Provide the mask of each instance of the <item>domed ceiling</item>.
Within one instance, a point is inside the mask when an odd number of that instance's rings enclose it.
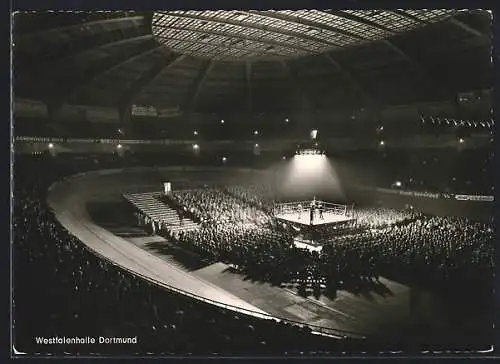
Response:
[[[53,111],[67,104],[103,106],[123,111],[136,105],[181,111],[185,113],[240,112],[247,113],[331,110],[402,104],[455,98],[458,92],[490,88],[492,83],[490,30],[492,18],[487,11],[477,10],[456,11],[452,10],[282,10],[278,11],[206,11],[130,12],[18,13],[14,18],[14,51],[13,68],[15,97],[42,101]]]
[[[221,60],[242,60],[281,59],[321,53],[341,48],[381,39],[431,23],[442,20],[458,12],[454,10],[407,10],[403,11],[365,10],[354,10],[334,11],[330,10],[236,11],[224,11],[183,11],[155,12],[152,21],[152,33],[159,42],[180,53],[206,58]]]

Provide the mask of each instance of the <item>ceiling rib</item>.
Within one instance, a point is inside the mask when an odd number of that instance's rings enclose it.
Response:
[[[153,39],[153,34],[147,34],[133,37],[98,45],[94,47],[88,48],[82,51],[58,59],[52,63],[49,67],[53,72],[59,72],[58,66],[62,63],[70,59],[73,59],[89,53],[94,52],[98,50],[104,50],[111,47],[128,44],[129,43],[144,41]],[[30,74],[36,74],[42,71],[41,69],[44,64],[40,64],[40,66],[35,68],[36,69],[31,70]]]
[[[157,36],[159,38],[186,43],[195,44],[201,44],[206,45],[207,43],[200,40],[193,40],[182,38],[177,38],[161,36]],[[251,51],[249,48],[241,47],[228,44],[213,43],[215,44],[210,44],[212,47],[226,49],[234,49],[247,52]],[[275,54],[278,55],[280,54]]]
[[[245,64],[245,76],[247,88],[247,108],[249,113],[251,113],[253,108],[252,91],[252,82],[251,78],[252,68],[252,64],[250,61],[246,61]]]
[[[461,13],[457,13],[447,19],[450,23],[458,27],[475,36],[480,37],[484,37],[487,35],[470,26],[457,19],[456,20],[456,16]],[[406,12],[399,10],[392,10],[392,12],[405,17],[414,21],[424,24],[430,24],[430,22],[426,21]]]
[[[421,24],[428,24],[430,23],[413,15],[403,10],[395,9],[393,10],[391,10],[391,12],[403,17],[404,17],[410,20],[417,22]]]
[[[85,50],[61,59],[64,60],[78,57],[78,56],[98,50],[103,50],[112,47],[126,44],[140,41],[153,39],[153,34],[144,34],[119,40],[102,44],[98,46],[90,48]]]
[[[388,39],[384,39],[380,41],[401,56],[415,67],[417,71],[444,92],[448,97],[453,98],[453,93],[449,90],[441,83],[436,82],[436,80],[430,73],[427,69],[418,62],[390,40]],[[388,28],[382,25],[377,23],[343,11],[335,11],[335,14],[337,14],[353,21],[379,29],[390,33],[394,36],[395,32]],[[410,15],[403,12],[406,15],[400,14],[401,16]]]
[[[68,101],[68,96],[74,96],[74,89],[79,88],[81,83],[85,83],[87,79],[88,80],[92,79],[96,77],[103,72],[121,63],[127,62],[131,58],[126,56],[115,62],[116,55],[113,57],[109,57],[109,66],[101,67],[103,69],[94,69],[79,70],[79,72],[85,75],[80,82],[74,82],[63,84],[58,86],[56,95],[46,95],[50,97],[45,99],[46,104],[49,105],[56,112],[61,108],[64,102]],[[143,54],[142,51],[139,55]],[[41,96],[45,98],[45,95]]]
[[[288,65],[284,60],[280,60],[279,62],[284,70],[287,74],[291,80],[296,90],[300,96],[301,100],[301,104],[304,111],[311,111],[311,103],[308,97],[304,91],[301,83],[298,77],[294,71],[290,69]]]
[[[62,32],[81,29],[83,27],[92,27],[105,25],[120,22],[125,22],[129,21],[133,22],[137,21],[138,22],[144,20],[144,16],[132,16],[128,17],[105,19],[80,23],[73,25],[58,27],[19,35],[16,39],[23,40],[34,37],[38,37],[41,35],[45,35],[50,34],[54,32]]]
[[[119,103],[118,108],[121,110],[126,109],[132,105],[137,98],[149,85],[153,84],[158,77],[166,70],[184,60],[186,56],[182,55],[172,55],[169,57],[165,57],[161,59],[158,63],[154,65],[149,69],[141,74],[140,77],[131,84],[128,89],[122,97]]]
[[[247,13],[285,21],[289,22],[303,25],[320,30],[324,30],[332,32],[343,35],[347,37],[353,38],[364,41],[368,39],[351,32],[341,29],[337,27],[330,26],[295,16],[290,15],[276,12],[268,11],[251,11]],[[328,42],[328,44],[339,46],[332,42]],[[318,41],[322,41],[322,39],[314,37]],[[325,14],[332,15],[326,11]]]
[[[144,51],[139,52],[138,54],[124,60],[112,66],[107,68],[100,72],[96,74],[92,77],[87,79],[79,85],[76,85],[75,89],[70,92],[66,98],[68,101],[73,96],[77,95],[82,90],[98,79],[108,74],[125,65],[155,52],[163,47],[162,45],[157,45],[152,48]]]
[[[194,108],[204,83],[208,75],[212,69],[214,65],[215,61],[211,60],[206,60],[201,66],[197,75],[192,84],[185,100],[183,109],[186,114],[190,114]]]
[[[281,42],[269,39],[262,38],[256,37],[246,36],[239,33],[231,33],[215,31],[211,30],[207,30],[191,27],[184,27],[172,26],[157,26],[167,29],[171,29],[182,30],[204,34],[208,34],[230,38],[235,39],[246,40],[254,42],[286,48],[294,50],[298,50],[304,52],[311,52],[311,50],[305,47],[294,45],[289,43]],[[161,37],[161,35],[158,36]]]
[[[336,44],[325,40],[302,33],[282,29],[275,27],[260,24],[246,23],[243,21],[238,21],[230,19],[224,19],[213,17],[204,16],[200,14],[198,15],[187,14],[173,13],[169,13],[165,15],[176,17],[204,21],[212,23],[225,24],[254,29],[271,32],[277,34],[293,37],[300,39],[308,40],[313,42],[325,44],[332,46],[337,46]]]
[[[487,37],[487,35],[475,29],[459,20],[454,17],[451,18],[447,20],[454,25],[470,34],[471,34],[477,37]]]
[[[396,34],[397,33],[393,30],[373,21],[348,13],[344,11],[338,10],[334,11],[331,11],[331,13],[340,17],[362,24],[381,30],[388,33],[392,35]]]
[[[419,62],[409,55],[399,47],[395,46],[394,43],[387,40],[384,40],[381,42],[397,53],[414,66],[417,71],[431,83],[436,87],[442,92],[444,96],[452,100],[455,98],[454,93],[450,90],[441,82],[437,82],[436,78],[432,74],[428,69]]]
[[[348,82],[350,84],[362,95],[368,105],[372,106],[379,105],[379,102],[374,99],[365,89],[355,78],[350,72],[346,69],[336,60],[329,53],[325,53],[324,56],[342,75]]]

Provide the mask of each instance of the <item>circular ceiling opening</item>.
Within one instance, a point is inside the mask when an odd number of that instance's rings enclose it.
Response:
[[[429,10],[325,10],[241,11],[174,11],[154,12],[152,26],[153,34],[159,42],[176,52],[209,59],[226,60],[281,59],[323,53],[332,50],[381,39],[440,20],[454,14],[457,10]]]

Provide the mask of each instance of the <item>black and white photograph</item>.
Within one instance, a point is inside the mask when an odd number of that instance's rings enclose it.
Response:
[[[484,8],[400,8],[366,9],[347,8],[191,9],[147,11],[18,11],[11,14],[11,131],[12,197],[11,236],[11,357],[243,357],[248,358],[380,356],[486,355],[495,349],[495,244],[493,12]]]

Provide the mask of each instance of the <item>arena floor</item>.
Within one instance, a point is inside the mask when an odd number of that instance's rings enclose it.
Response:
[[[148,236],[142,231],[123,220],[112,218],[120,210],[121,194],[160,190],[162,180],[174,181],[187,178],[188,171],[166,169],[161,172],[155,171],[129,171],[118,173],[80,175],[66,180],[54,186],[50,192],[48,200],[61,223],[94,251],[121,266],[163,284],[183,290],[205,298],[253,311],[346,332],[352,336],[375,335],[379,337],[401,335],[418,332],[421,336],[429,338],[446,335],[447,330],[457,330],[457,316],[463,321],[473,312],[456,312],[432,294],[383,278],[379,284],[360,292],[338,291],[335,297],[313,297],[312,292],[306,297],[300,296],[293,284],[278,287],[265,283],[251,281],[222,263],[210,264],[194,254],[186,251],[158,236]],[[197,171],[197,177],[204,174]],[[219,178],[225,178],[218,172]]]

